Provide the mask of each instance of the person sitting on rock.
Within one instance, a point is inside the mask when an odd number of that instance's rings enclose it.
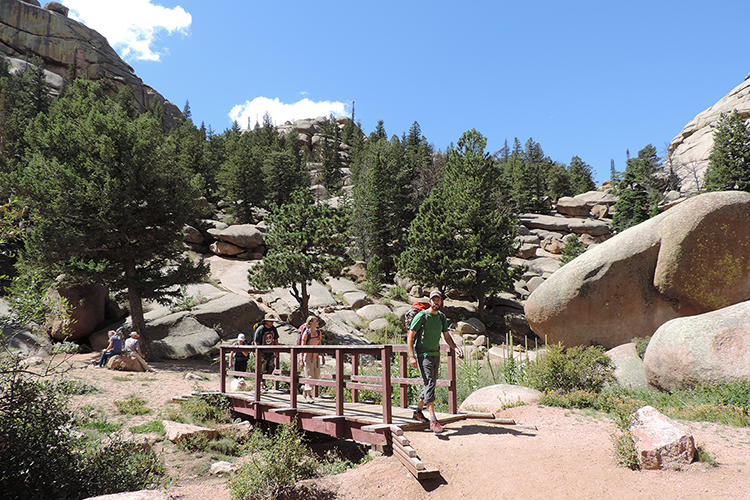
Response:
[[[145,371],[156,371],[151,367],[149,366],[143,357],[140,344],[140,337],[137,332],[133,331],[125,342],[125,352],[130,355],[134,357],[140,364]]]
[[[121,354],[122,350],[122,341],[118,334],[113,330],[108,331],[109,342],[106,348],[102,352],[98,366],[100,368],[105,366],[109,359],[114,356]]]

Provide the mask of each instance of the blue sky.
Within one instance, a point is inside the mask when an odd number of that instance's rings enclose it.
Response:
[[[104,35],[142,80],[181,108],[189,101],[194,121],[221,133],[236,119],[244,128],[269,110],[275,122],[332,114],[350,116],[354,102],[355,116],[367,134],[383,119],[387,133],[401,135],[417,120],[426,139],[442,150],[473,127],[487,137],[490,153],[518,138],[523,144],[532,137],[552,159],[567,164],[576,155],[593,167],[597,183],[609,178],[610,159],[621,172],[625,167],[626,149],[633,155],[651,142],[662,155],[667,145],[689,121],[741,83],[749,71],[744,21],[750,17],[750,1],[708,1],[683,0],[679,2],[630,0],[626,2],[540,0],[510,1],[415,1],[347,2],[156,0],[66,0],[72,16]]]

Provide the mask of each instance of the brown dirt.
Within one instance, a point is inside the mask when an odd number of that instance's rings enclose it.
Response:
[[[695,441],[716,459],[718,466],[696,463],[677,471],[632,471],[616,464],[611,437],[616,430],[611,420],[600,413],[531,406],[506,409],[503,415],[521,424],[538,426],[537,431],[493,425],[479,420],[468,420],[449,424],[444,435],[438,436],[426,431],[405,433],[427,468],[440,470],[440,479],[418,482],[394,456],[382,456],[340,475],[314,479],[305,483],[330,490],[340,499],[499,499],[613,498],[622,499],[750,499],[750,429],[707,423],[684,422],[692,429]],[[166,417],[173,406],[172,398],[194,390],[218,390],[218,365],[189,362],[154,362],[157,373],[127,373],[87,367],[99,355],[89,354],[73,356],[70,376],[84,379],[100,388],[102,392],[74,398],[75,406],[91,405],[106,410],[110,422],[124,422],[126,428],[153,420],[155,415]],[[211,499],[226,500],[230,498],[225,479],[210,476],[208,470],[213,460],[208,454],[191,455],[174,450],[173,445],[160,445],[172,481],[165,491],[174,499],[188,500]],[[125,399],[133,392],[147,400],[153,414],[139,417],[119,415],[112,401]],[[200,374],[209,380],[191,380],[184,377],[188,373]]]

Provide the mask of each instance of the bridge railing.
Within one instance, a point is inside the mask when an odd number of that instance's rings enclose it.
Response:
[[[296,409],[299,389],[301,385],[308,384],[313,386],[314,396],[318,396],[318,387],[332,387],[335,391],[336,414],[344,417],[345,390],[351,390],[351,402],[359,402],[361,391],[381,392],[382,400],[383,423],[392,424],[392,395],[394,386],[398,388],[399,403],[402,408],[408,407],[408,388],[412,385],[423,385],[422,377],[414,378],[408,377],[408,349],[406,345],[372,345],[362,346],[340,345],[308,346],[287,345],[271,346],[250,346],[222,345],[220,349],[220,392],[227,392],[227,377],[241,377],[254,379],[254,393],[257,401],[262,400],[261,386],[266,380],[274,382],[274,387],[278,389],[280,383],[288,383],[290,388],[290,406]],[[315,353],[333,357],[335,361],[335,369],[333,374],[322,374],[320,379],[305,378],[300,375],[299,358],[307,353]],[[448,386],[448,400],[449,412],[453,414],[457,413],[456,375],[456,355],[447,345],[441,344],[441,352],[447,352],[447,378],[437,379],[437,386]],[[255,359],[255,368],[253,372],[241,372],[228,370],[227,355],[234,351],[246,352]],[[377,375],[365,375],[359,372],[363,365],[362,356],[381,357],[381,373]],[[260,359],[263,353],[274,353],[275,368],[272,374],[262,374]],[[280,353],[290,353],[290,370],[281,370]],[[396,355],[397,363],[396,373],[393,373],[391,358]],[[349,358],[351,365],[350,374],[345,369],[345,361]]]

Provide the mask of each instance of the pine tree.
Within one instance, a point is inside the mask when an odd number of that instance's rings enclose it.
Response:
[[[713,135],[713,146],[709,156],[709,163],[704,178],[706,191],[735,190],[750,191],[750,129],[747,124],[746,119],[734,109],[730,114],[723,114]]]
[[[412,171],[405,157],[405,146],[394,136],[393,140],[380,139],[375,144],[369,143],[364,154],[363,169],[354,190],[354,199],[353,234],[359,236],[357,244],[368,265],[369,276],[376,277],[375,281],[382,282],[388,279],[394,266],[394,260],[404,248],[403,236],[408,228],[414,213],[411,187]]]
[[[327,205],[316,205],[312,195],[308,188],[293,193],[292,202],[281,206],[274,205],[268,219],[270,229],[265,239],[269,247],[269,251],[262,262],[249,270],[248,278],[250,285],[262,289],[291,286],[293,295],[300,305],[302,318],[307,317],[309,310],[309,300],[308,285],[317,280],[321,280],[328,274],[338,274],[344,263],[340,255],[344,255],[344,244],[341,236],[345,230],[345,222],[341,214]]]
[[[330,116],[323,125],[321,130],[322,142],[320,149],[320,154],[322,182],[330,195],[335,194],[340,188],[343,177],[343,173],[341,169],[341,159],[339,153],[341,139],[339,129],[334,117]]]
[[[225,160],[217,177],[219,189],[225,193],[227,199],[233,203],[233,212],[239,223],[254,223],[253,207],[263,206],[265,200],[262,169],[263,165],[262,148],[253,146],[253,132],[240,133],[238,125],[225,132]]]
[[[661,161],[657,154],[654,146],[650,144],[640,150],[636,158],[628,157],[626,169],[622,179],[618,185],[618,200],[615,205],[615,212],[612,225],[613,229],[619,232],[647,220],[654,214],[660,195],[656,189],[653,174],[657,172],[661,166]]]
[[[265,201],[270,204],[283,205],[291,202],[293,193],[298,190],[309,188],[310,184],[309,172],[298,142],[298,132],[292,130],[286,138],[286,149],[282,151],[271,151],[264,157],[263,171],[265,190]]]
[[[479,314],[484,316],[484,307],[487,296],[510,288],[518,272],[510,267],[507,259],[515,253],[514,240],[517,220],[507,208],[502,206],[497,188],[501,172],[490,156],[485,153],[486,139],[474,129],[463,134],[456,147],[449,150],[441,181],[421,207],[411,226],[408,241],[409,245],[398,261],[399,271],[423,284],[437,287],[444,291],[451,288],[470,294],[479,302]]]
[[[174,285],[196,282],[206,275],[208,270],[204,264],[196,265],[183,255],[182,230],[196,215],[196,191],[190,181],[190,174],[178,166],[169,142],[165,140],[158,123],[148,114],[131,119],[121,107],[108,98],[100,84],[78,79],[71,84],[65,97],[57,100],[51,105],[48,114],[39,114],[27,132],[28,150],[16,184],[16,192],[40,220],[33,225],[26,241],[25,260],[59,274],[64,273],[81,283],[103,283],[122,295],[127,295],[133,324],[144,340],[144,349],[148,352],[150,340],[146,334],[142,303],[144,299],[165,302],[178,295]]]
[[[592,177],[592,167],[587,164],[578,156],[574,156],[571,160],[568,170],[573,196],[594,190],[596,187]]]
[[[564,164],[556,163],[549,169],[547,176],[547,189],[546,194],[555,200],[565,196],[573,196],[572,180],[568,170]]]

